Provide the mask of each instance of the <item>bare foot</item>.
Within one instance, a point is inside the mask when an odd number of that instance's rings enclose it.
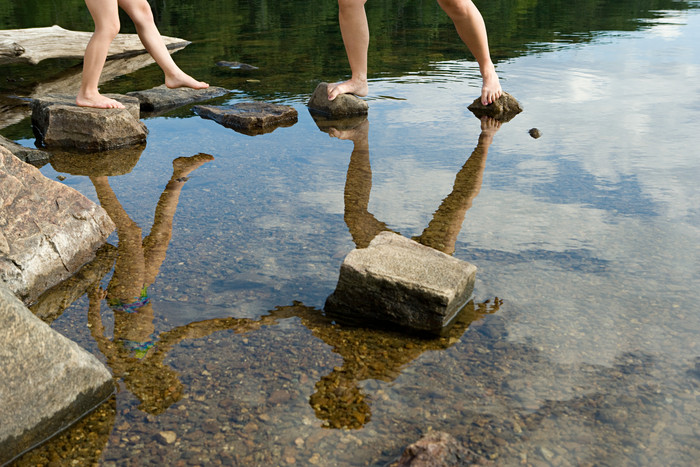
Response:
[[[362,77],[360,78],[353,78],[344,82],[338,83],[333,83],[328,85],[328,99],[332,101],[340,94],[353,94],[362,97],[367,96],[368,92],[368,84],[366,78]]]
[[[208,154],[200,153],[193,156],[187,157],[179,157],[173,160],[173,174],[172,179],[177,180],[185,177],[194,170],[207,162],[214,160],[213,156]]]
[[[503,92],[500,83],[499,79],[492,64],[488,69],[482,71],[482,82],[483,80],[481,95],[481,100],[482,104],[487,105],[491,104],[501,96]]]
[[[209,87],[209,84],[205,82],[199,81],[193,78],[185,73],[181,71],[175,75],[169,76],[166,75],[165,82],[166,86],[171,89],[183,87],[188,87],[194,89],[205,89]]]
[[[86,107],[108,109],[124,109],[125,107],[123,104],[115,100],[102,95],[98,93],[98,94],[90,96],[86,96],[82,94],[78,94],[76,101],[76,105],[82,107]]]

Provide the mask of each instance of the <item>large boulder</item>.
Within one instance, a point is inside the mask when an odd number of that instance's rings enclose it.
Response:
[[[335,290],[326,301],[325,310],[328,314],[360,324],[387,323],[393,326],[440,335],[468,301],[473,292],[476,270],[474,265],[457,259],[392,232],[382,232],[373,239],[367,248],[354,250],[348,254],[341,266],[339,279]]]
[[[316,88],[307,104],[310,110],[332,118],[343,118],[367,114],[369,107],[366,101],[351,94],[341,94],[331,101],[328,98],[328,83],[322,82]]]
[[[511,95],[504,91],[499,98],[491,104],[485,105],[482,103],[480,98],[475,99],[468,107],[468,108],[477,118],[490,117],[502,122],[506,122],[510,120],[523,110],[519,102]]]
[[[43,176],[36,168],[19,160],[4,148],[0,148],[0,281],[5,282],[8,288],[28,304],[34,301],[40,293],[70,276],[84,264],[94,258],[95,252],[106,240],[116,226],[103,209],[73,189]]]
[[[128,96],[136,97],[140,102],[140,109],[144,112],[155,112],[173,108],[222,96],[229,92],[225,88],[211,86],[204,89],[194,89],[185,87],[173,89],[167,88],[165,84],[151,89],[128,92]]]
[[[4,465],[18,455],[72,424],[107,399],[115,390],[110,372],[97,358],[52,329],[29,311],[1,282],[0,284],[0,371],[0,464]]]
[[[80,107],[75,104],[75,95],[55,94],[35,98],[31,103],[33,128],[39,143],[48,148],[73,149],[88,151],[100,151],[131,146],[145,143],[148,131],[146,127],[140,120],[140,102],[136,97],[113,94],[106,95],[124,104],[125,109],[101,109]]]
[[[259,102],[243,102],[226,106],[208,106],[200,105],[193,108],[200,117],[213,120],[226,127],[250,136],[272,132],[280,126],[287,127],[294,125],[298,119],[298,113],[293,107],[282,105]]]

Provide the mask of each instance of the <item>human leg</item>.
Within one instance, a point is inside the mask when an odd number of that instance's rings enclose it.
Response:
[[[170,88],[187,87],[198,89],[208,88],[209,84],[196,80],[184,72],[176,65],[169,52],[155,24],[151,8],[146,0],[118,0],[118,5],[124,10],[134,23],[138,34],[144,46],[164,72],[166,86]]]
[[[339,8],[339,21],[341,32],[352,74],[351,79],[344,82],[331,84],[328,88],[328,99],[333,101],[339,94],[349,93],[361,96],[366,96],[368,92],[367,75],[367,56],[369,41],[369,31],[367,19],[364,7],[366,0],[338,0]]]
[[[76,100],[77,106],[103,108],[125,108],[122,104],[117,101],[101,95],[98,89],[99,79],[106,60],[110,44],[119,31],[120,25],[119,21],[117,0],[85,0],[95,25],[95,31],[88,44],[85,51],[81,84]]]
[[[453,21],[460,37],[478,62],[482,78],[481,100],[483,104],[488,105],[500,97],[502,93],[500,82],[490,57],[486,28],[480,12],[471,0],[438,0],[439,5]]]

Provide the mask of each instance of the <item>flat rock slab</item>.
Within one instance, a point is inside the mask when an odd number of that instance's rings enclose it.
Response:
[[[211,86],[205,89],[194,89],[185,87],[173,89],[167,88],[165,84],[151,89],[139,91],[127,92],[128,96],[136,97],[139,101],[141,111],[148,112],[160,111],[173,108],[222,96],[230,92],[224,88]]]
[[[294,125],[298,120],[298,112],[293,108],[289,106],[258,102],[245,102],[226,106],[194,106],[194,110],[200,117],[213,120],[228,128],[249,135],[255,135],[272,132],[279,127],[288,127]]]
[[[354,250],[348,254],[341,266],[340,274],[336,290],[326,299],[325,310],[328,314],[360,324],[382,322],[402,328],[439,335],[469,300],[473,292],[476,270],[474,265],[457,259],[392,232],[382,232],[373,239],[367,248]]]
[[[312,111],[317,112],[330,117],[337,118],[349,117],[367,114],[369,107],[366,101],[352,94],[342,94],[338,96],[332,101],[328,101],[328,83],[322,82],[316,88],[307,104],[308,108]]]
[[[37,168],[21,161],[4,148],[0,148],[0,279],[10,290],[27,303],[33,302],[42,292],[72,275],[84,264],[94,258],[95,252],[106,240],[116,226],[103,209],[75,190],[43,176]]]
[[[511,95],[505,92],[498,99],[489,105],[484,105],[478,97],[475,101],[467,107],[478,118],[485,116],[493,118],[502,122],[506,122],[510,120],[523,110],[518,101]]]
[[[42,150],[24,147],[0,135],[0,147],[3,147],[8,150],[22,161],[35,165],[42,166],[49,162],[50,153]]]
[[[98,359],[52,329],[29,311],[4,285],[0,283],[0,365],[0,411],[2,422],[0,426],[0,466],[5,464],[24,451],[45,440],[73,423],[107,399],[115,390],[110,372]]]
[[[126,109],[101,109],[80,107],[75,104],[75,95],[55,94],[35,98],[31,103],[33,129],[38,141],[47,148],[92,151],[100,151],[131,146],[145,143],[148,132],[145,125],[140,121],[140,101],[134,97],[115,94],[107,95],[125,105]]]

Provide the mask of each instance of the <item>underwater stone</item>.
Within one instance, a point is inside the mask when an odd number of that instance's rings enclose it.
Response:
[[[331,101],[328,100],[328,83],[322,82],[316,88],[307,105],[311,111],[318,112],[330,117],[339,118],[363,115],[367,115],[369,107],[366,101],[352,94],[341,94]]]
[[[226,106],[194,106],[194,110],[200,117],[213,120],[226,127],[251,136],[271,132],[281,126],[287,127],[295,124],[298,119],[298,113],[293,107],[261,102],[244,102]]]
[[[145,143],[148,131],[140,120],[139,101],[135,97],[113,94],[106,95],[125,105],[125,109],[101,109],[80,107],[75,104],[75,96],[59,94],[42,96],[33,100],[31,105],[33,130],[38,141],[47,148],[75,149],[89,151],[100,151],[131,146]]]
[[[388,467],[430,467],[467,465],[484,465],[480,458],[455,439],[453,436],[448,433],[439,431],[431,431],[416,442],[406,447],[400,459]]]
[[[222,96],[229,92],[225,88],[211,86],[204,89],[195,89],[184,87],[172,89],[168,88],[164,85],[147,90],[128,92],[127,96],[135,97],[139,100],[141,111],[147,112],[159,111],[165,109],[170,109],[191,103],[198,102]]]
[[[473,112],[476,117],[480,118],[484,116],[490,117],[503,122],[506,122],[510,120],[523,110],[518,101],[511,95],[506,92],[503,92],[499,99],[488,105],[484,105],[479,98],[475,99],[473,103],[468,106],[468,109]]]
[[[326,301],[325,310],[329,315],[361,324],[377,322],[388,323],[407,329],[435,334],[440,334],[469,300],[473,292],[476,270],[474,265],[457,259],[392,232],[382,232],[372,240],[367,248],[354,250],[348,254],[341,266],[340,275],[336,289]]]
[[[0,366],[0,412],[2,419],[0,426],[0,464],[4,465],[18,455],[67,427],[106,400],[115,391],[110,372],[97,358],[52,329],[33,314],[0,282]]]

